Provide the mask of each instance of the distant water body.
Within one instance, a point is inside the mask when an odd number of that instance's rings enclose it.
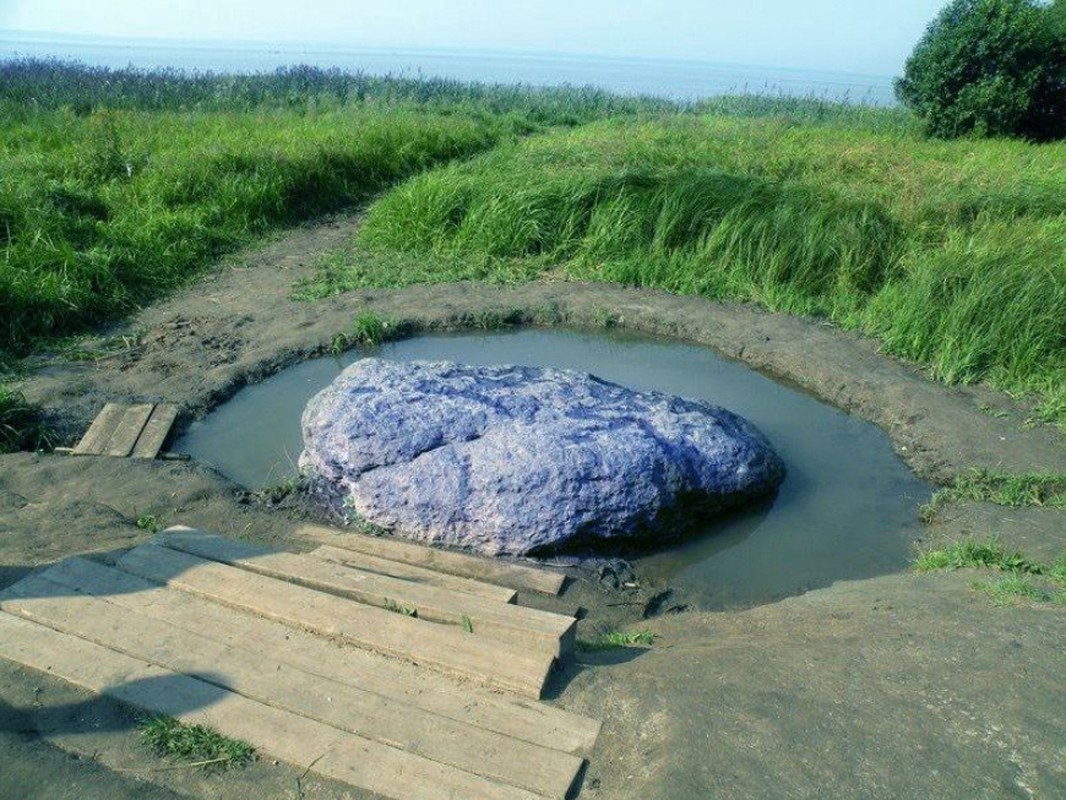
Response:
[[[171,67],[189,70],[241,73],[271,71],[278,67],[301,64],[374,74],[410,77],[440,77],[486,83],[525,84],[534,86],[589,85],[620,93],[652,95],[677,100],[691,100],[723,94],[746,93],[812,97],[878,105],[893,105],[892,78],[884,76],[661,59],[633,59],[574,55],[497,53],[434,49],[370,49],[334,45],[96,39],[0,30],[0,60],[15,57],[58,57],[100,66],[150,68]]]

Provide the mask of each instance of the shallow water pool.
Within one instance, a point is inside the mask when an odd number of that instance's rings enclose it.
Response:
[[[676,600],[710,610],[758,604],[844,580],[870,577],[903,569],[920,526],[914,509],[928,498],[931,490],[897,458],[886,435],[874,426],[703,347],[623,332],[592,333],[554,330],[424,336],[378,347],[372,355],[401,361],[448,360],[471,364],[516,364],[581,370],[636,389],[650,389],[714,402],[749,418],[765,433],[788,465],[788,475],[775,497],[705,524],[683,543],[633,561],[639,573],[678,590]],[[324,358],[301,363],[241,392],[202,421],[192,424],[174,448],[217,466],[222,473],[249,488],[275,484],[294,474],[301,446],[300,417],[305,403],[349,364],[369,354],[354,351],[338,359]]]

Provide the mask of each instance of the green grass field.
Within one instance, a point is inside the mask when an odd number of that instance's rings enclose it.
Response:
[[[888,351],[927,366],[933,377],[953,384],[987,381],[1008,391],[1039,396],[1044,418],[1066,422],[1066,174],[1065,144],[1038,146],[1016,141],[929,141],[904,126],[871,125],[866,119],[816,121],[689,114],[642,120],[608,120],[506,143],[474,158],[423,173],[374,202],[360,242],[378,251],[437,253],[438,274],[423,266],[419,280],[446,280],[469,274],[473,263],[487,276],[528,275],[549,269],[575,279],[615,282],[717,298],[753,300],[772,310],[825,317],[879,337]],[[326,265],[323,274],[339,286],[403,281],[353,259]]]
[[[935,141],[922,138],[913,119],[901,110],[843,106],[816,100],[729,96],[686,106],[652,98],[626,98],[595,90],[549,90],[370,77],[302,68],[246,78],[99,70],[54,62],[0,63],[0,369],[44,339],[83,331],[139,308],[191,279],[223,254],[272,230],[373,200],[357,247],[324,262],[318,279],[298,289],[307,300],[349,288],[473,278],[526,281],[548,271],[575,279],[615,282],[717,298],[752,300],[774,310],[823,317],[881,338],[886,350],[927,366],[934,377],[947,382],[984,382],[1040,399],[1043,417],[1066,424],[1066,146],[1004,141]],[[28,419],[17,392],[0,392],[0,419]],[[6,447],[30,442],[9,424]]]

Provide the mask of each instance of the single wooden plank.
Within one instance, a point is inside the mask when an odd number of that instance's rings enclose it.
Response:
[[[129,456],[154,408],[154,404],[136,404],[128,407],[110,439],[105,446],[104,454],[114,457],[125,457]]]
[[[125,406],[121,404],[108,402],[94,420],[87,432],[73,450],[73,455],[99,455],[103,453],[104,449],[125,413]]]
[[[381,652],[459,674],[484,683],[537,698],[541,696],[553,663],[552,656],[523,649],[508,643],[464,633],[460,627],[435,624],[201,558],[153,544],[145,544],[130,551],[117,562],[122,570],[234,607],[245,609],[269,618]]]
[[[498,602],[433,586],[419,584],[327,562],[309,556],[275,551],[249,543],[187,528],[171,528],[159,535],[156,543],[199,557],[350,598],[359,602],[383,608],[411,610],[421,619],[452,625],[465,625],[469,633],[533,649],[566,661],[573,653],[576,623],[574,618],[540,610]]]
[[[566,579],[565,575],[545,569],[430,547],[414,543],[401,541],[394,537],[373,536],[315,525],[304,525],[297,529],[297,534],[312,541],[443,572],[518,589],[526,589],[553,595],[560,594]]]
[[[266,705],[191,676],[176,673],[51,628],[0,611],[0,657],[55,676],[93,692],[106,695],[149,712],[165,714],[190,724],[202,724],[227,736],[248,742],[263,754],[396,800],[444,800],[454,798],[477,798],[481,800],[535,800],[534,793],[501,784],[341,730],[306,717]]]
[[[132,458],[155,459],[162,447],[178,415],[178,407],[173,404],[157,404],[153,410],[133,448],[131,455]]]
[[[199,675],[204,680],[244,696],[474,774],[537,793],[545,797],[563,800],[573,785],[583,764],[581,758],[484,730],[384,698],[366,690],[308,673],[280,660],[277,652],[256,650],[224,644],[129,609],[50,581],[48,571],[24,579],[0,596],[1,609],[178,673]]]
[[[472,594],[501,603],[514,603],[517,598],[517,593],[514,589],[436,571],[417,566],[326,545],[322,545],[309,553],[311,556],[337,564],[353,567],[364,571],[467,594]]]
[[[162,586],[123,571],[79,558],[70,558],[48,569],[48,579],[68,588],[103,598],[109,602],[224,643],[266,653],[276,653],[279,659],[311,674],[342,682],[435,714],[546,747],[574,754],[588,754],[595,744],[600,728],[600,722],[542,703],[511,695],[492,692],[415,665],[343,644],[240,610],[227,607],[179,590]]]

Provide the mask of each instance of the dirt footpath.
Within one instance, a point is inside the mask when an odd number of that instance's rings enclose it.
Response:
[[[1066,703],[1059,684],[1066,668],[1066,609],[1051,606],[998,608],[968,587],[973,575],[897,575],[832,587],[745,612],[680,614],[640,623],[658,635],[655,648],[595,654],[558,681],[558,704],[606,720],[580,796],[593,798],[1066,797]],[[425,329],[453,328],[494,317],[539,319],[589,328],[611,323],[702,343],[794,383],[884,428],[907,463],[927,479],[942,480],[972,467],[1017,471],[1066,471],[1066,440],[1054,428],[1027,425],[1028,411],[1002,394],[983,389],[951,389],[928,381],[914,368],[878,354],[875,343],[824,324],[761,312],[753,308],[604,285],[538,283],[512,287],[460,285],[355,292],[314,304],[291,301],[293,282],[309,273],[316,255],[344,245],[359,222],[354,217],[296,230],[229,261],[200,283],[84,344],[98,361],[40,358],[22,390],[47,408],[70,444],[107,399],[165,400],[185,407],[183,422],[208,411],[246,384],[324,350],[366,310]],[[282,546],[304,510],[295,502],[276,509],[248,501],[239,488],[203,465],[21,455],[0,456],[0,586],[12,583],[33,567],[71,554],[127,548],[149,537],[135,522],[146,514]],[[88,698],[56,681],[0,662],[0,763],[15,782],[0,785],[0,797],[360,797],[355,793],[269,761],[235,774],[209,777],[184,770],[164,770],[140,749],[127,710]],[[999,535],[1007,546],[1023,546],[1035,558],[1052,559],[1066,547],[1066,515],[1041,509],[1018,511],[974,504],[949,508],[928,538]],[[579,583],[566,602],[589,605],[593,622],[607,618],[597,591]]]

